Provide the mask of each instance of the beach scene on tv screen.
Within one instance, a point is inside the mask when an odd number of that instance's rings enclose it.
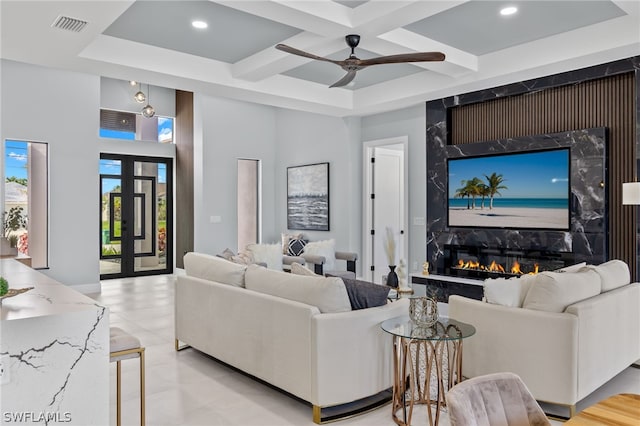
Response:
[[[569,171],[570,157],[569,148],[557,150],[477,157],[450,159],[448,163],[448,223],[450,227],[487,227],[510,228],[560,229],[569,229],[569,204],[570,184]]]

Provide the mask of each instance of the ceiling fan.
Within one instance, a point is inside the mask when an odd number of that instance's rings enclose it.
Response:
[[[351,49],[351,54],[347,59],[340,61],[318,56],[283,44],[277,44],[275,48],[288,53],[309,58],[333,63],[343,68],[347,73],[344,77],[329,87],[339,87],[344,86],[351,82],[355,77],[357,71],[362,69],[371,65],[384,64],[414,62],[437,61],[444,61],[445,55],[440,52],[421,52],[384,56],[367,59],[360,59],[356,57],[354,51],[360,41],[360,36],[355,34],[344,36],[347,44]]]

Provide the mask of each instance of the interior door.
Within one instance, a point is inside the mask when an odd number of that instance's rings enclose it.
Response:
[[[406,259],[404,251],[404,200],[403,151],[386,147],[376,147],[374,151],[373,176],[374,195],[373,202],[373,236],[373,282],[383,283],[383,276],[388,275],[390,265],[385,246],[387,235],[387,227],[390,231],[395,241],[395,266],[399,265],[401,258],[406,266]]]
[[[173,272],[172,235],[172,183],[171,159],[102,154],[100,165],[101,176],[100,265],[101,279],[110,278],[145,275],[169,273]]]

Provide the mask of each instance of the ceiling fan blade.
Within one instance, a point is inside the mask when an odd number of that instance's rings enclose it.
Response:
[[[347,73],[344,77],[330,86],[330,88],[337,87],[341,87],[346,85],[352,81],[355,78],[357,70],[351,70],[347,72]]]
[[[418,53],[412,53],[392,55],[360,60],[357,64],[362,67],[367,66],[381,64],[401,63],[414,62],[437,61],[442,61],[445,59],[445,55],[440,52],[420,52]]]
[[[283,44],[277,44],[276,49],[292,54],[312,59],[324,61],[333,63],[342,66],[345,61],[339,61],[333,60],[315,55]]]

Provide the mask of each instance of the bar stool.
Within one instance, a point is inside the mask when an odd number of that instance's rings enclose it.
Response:
[[[110,362],[117,362],[117,425],[121,426],[121,361],[127,359],[140,357],[140,425],[145,426],[145,378],[144,355],[145,348],[141,346],[140,340],[132,335],[117,327],[110,327]]]

